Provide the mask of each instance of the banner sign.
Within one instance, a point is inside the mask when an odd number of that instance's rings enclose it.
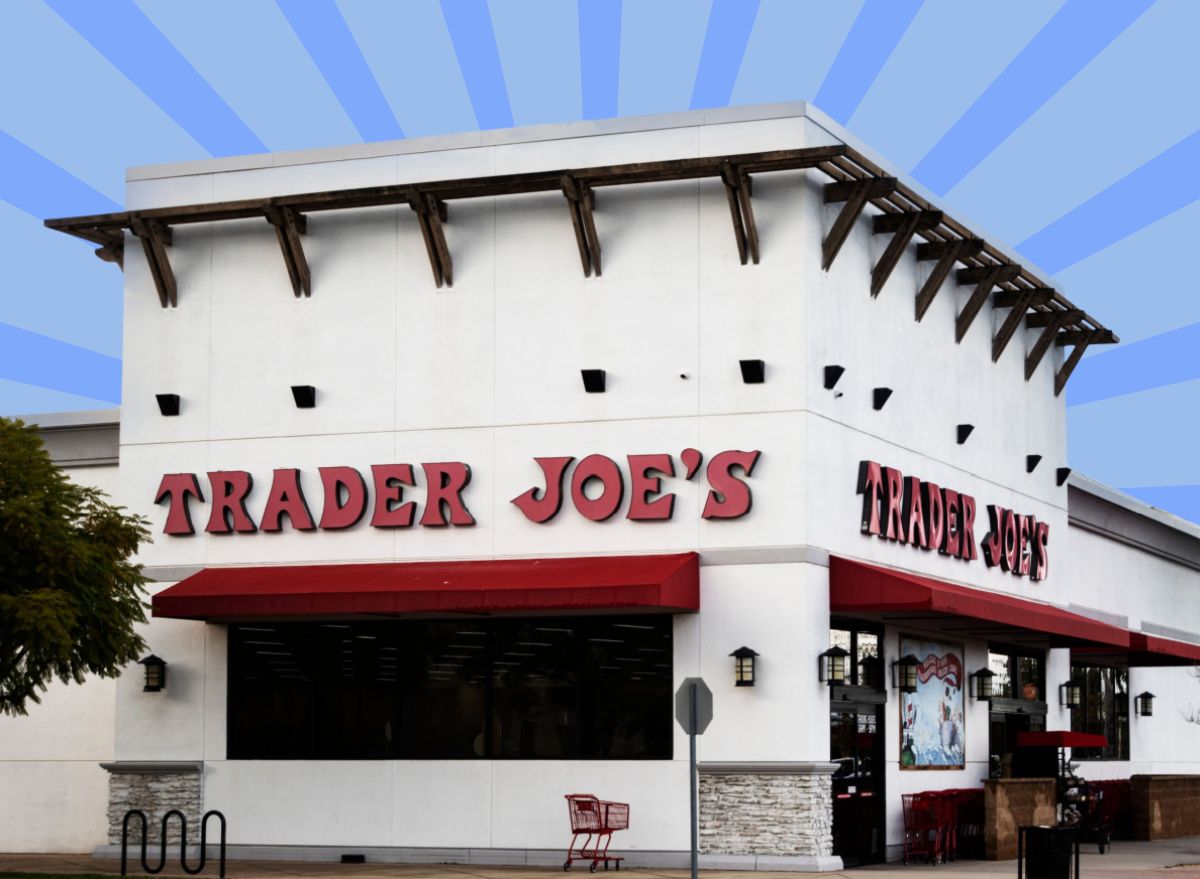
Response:
[[[901,694],[901,753],[900,764],[902,769],[948,768],[965,768],[965,731],[962,647],[910,637],[901,637],[899,654],[915,656],[919,661],[916,692]]]

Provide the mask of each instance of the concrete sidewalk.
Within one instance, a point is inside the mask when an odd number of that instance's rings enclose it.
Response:
[[[546,879],[562,873],[561,868],[495,867],[468,865],[441,865],[379,864],[345,865],[322,862],[260,861],[230,860],[226,866],[228,879],[403,879]],[[1200,837],[1154,842],[1116,842],[1107,854],[1100,856],[1091,845],[1083,852],[1081,876],[1087,879],[1137,879],[1141,877],[1200,877]],[[922,864],[889,864],[830,873],[700,871],[705,879],[796,879],[803,876],[842,877],[861,879],[882,874],[937,877],[941,879],[967,879],[971,877],[1016,877],[1016,862],[961,861],[937,866]],[[86,855],[0,854],[0,873],[13,872],[71,874],[91,873],[119,874],[119,861],[111,858],[96,858]],[[687,879],[688,870],[630,868],[620,872],[629,879]],[[184,876],[176,861],[169,860],[162,877]],[[201,876],[216,877],[216,861],[211,861]],[[577,866],[571,874],[587,876],[586,868]],[[144,875],[139,871],[130,871],[133,876]]]

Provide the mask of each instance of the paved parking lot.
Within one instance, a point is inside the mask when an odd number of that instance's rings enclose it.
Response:
[[[256,861],[230,861],[227,866],[228,879],[326,879],[522,879],[546,879],[562,873],[560,868],[488,867],[469,865],[405,865],[383,864],[346,865],[314,862]],[[1156,842],[1116,842],[1111,851],[1101,857],[1091,846],[1083,854],[1081,876],[1090,879],[1106,879],[1150,877],[1200,877],[1200,837]],[[935,866],[922,864],[889,864],[834,873],[810,874],[761,872],[752,874],[722,871],[702,871],[703,879],[792,879],[804,875],[856,879],[883,874],[962,879],[969,877],[1017,876],[1015,861],[997,862],[965,861]],[[80,855],[0,854],[0,873],[15,872],[62,874],[118,874],[118,860]],[[620,872],[631,879],[687,879],[687,870],[627,869]],[[161,876],[182,877],[176,861],[174,870],[169,863]],[[215,861],[201,875],[208,877],[217,876]],[[577,866],[572,874],[587,875],[586,870]]]

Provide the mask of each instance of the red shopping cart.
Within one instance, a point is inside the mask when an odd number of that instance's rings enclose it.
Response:
[[[569,871],[574,861],[591,861],[590,871],[594,873],[602,862],[606,871],[610,862],[615,863],[615,869],[619,871],[622,857],[609,855],[608,851],[613,831],[627,829],[629,825],[629,804],[603,801],[590,794],[566,794],[571,824],[572,838],[563,867],[563,871]],[[585,837],[581,845],[577,845],[580,835]]]

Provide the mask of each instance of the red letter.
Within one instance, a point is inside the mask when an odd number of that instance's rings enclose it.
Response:
[[[882,472],[881,467],[877,462],[866,460],[860,462],[857,493],[863,495],[861,530],[864,534],[881,534],[880,504],[882,489]]]
[[[945,519],[943,499],[940,487],[933,483],[923,483],[925,526],[927,538],[926,548],[933,549],[941,547],[945,534]]]
[[[460,462],[422,463],[426,479],[426,505],[420,521],[421,526],[440,527],[450,524],[457,526],[471,526],[476,523],[462,500],[461,493],[470,482],[471,472],[469,466]],[[448,520],[443,509],[444,503],[449,512]]]
[[[909,542],[923,549],[928,549],[927,536],[924,523],[921,484],[917,477],[908,477],[905,481],[904,504],[903,515]]]
[[[731,519],[743,516],[752,508],[752,497],[749,487],[740,479],[732,475],[733,468],[740,467],[746,478],[750,477],[761,452],[757,450],[749,451],[726,450],[713,457],[705,471],[710,487],[701,518]]]
[[[261,530],[265,532],[276,532],[281,530],[281,519],[286,513],[294,530],[304,531],[313,530],[315,526],[303,494],[299,478],[299,470],[294,468],[274,469],[273,480],[261,522]]]
[[[945,525],[943,539],[939,547],[939,552],[944,555],[957,556],[959,551],[960,534],[959,523],[959,496],[957,492],[951,489],[942,489],[943,505],[945,513]]]
[[[246,511],[245,500],[254,485],[251,475],[245,471],[216,471],[208,473],[213,496],[212,508],[206,529],[208,533],[256,532],[256,527]]]
[[[408,464],[392,464],[371,466],[375,496],[375,505],[370,526],[383,528],[400,527],[410,527],[414,520],[415,502],[401,503],[403,495],[403,486],[415,486],[412,466]]]
[[[192,535],[194,530],[190,515],[189,496],[194,496],[203,503],[203,499],[195,474],[190,473],[164,474],[155,499],[155,504],[161,503],[164,497],[169,497],[168,513],[163,533],[175,535]]]
[[[1036,535],[1033,544],[1033,558],[1030,576],[1032,580],[1038,581],[1046,579],[1049,565],[1048,548],[1049,524],[1044,522],[1037,522]]]
[[[960,534],[958,558],[969,561],[979,557],[975,546],[974,537],[974,522],[976,510],[976,505],[973,497],[962,493],[959,498],[960,502],[959,528]]]
[[[366,506],[366,486],[362,476],[354,467],[320,467],[319,471],[324,493],[324,501],[319,527],[324,530],[335,530],[348,528],[358,523],[365,512]],[[345,489],[345,503],[342,502],[342,493]]]
[[[648,474],[660,473],[666,476],[674,476],[674,469],[672,457],[666,454],[628,455],[631,481],[631,500],[627,518],[633,520],[668,520],[672,517],[675,498],[673,493],[664,495],[652,501],[647,498],[661,493],[661,477]]]
[[[543,471],[545,486],[540,495],[537,488],[532,488],[510,501],[519,508],[527,518],[536,523],[543,523],[553,518],[560,510],[563,498],[562,481],[566,469],[574,459],[569,457],[547,457],[534,459]]]
[[[593,521],[604,521],[613,515],[619,507],[623,499],[624,486],[621,471],[616,463],[604,455],[594,454],[583,458],[575,469],[572,481],[572,499],[577,510],[584,516]],[[593,479],[599,480],[603,486],[601,494],[594,499],[588,498],[584,490],[587,483]]]
[[[983,555],[985,563],[991,568],[1001,564],[1002,557],[1003,537],[1004,508],[989,504],[988,509],[990,529],[983,542]]]
[[[1005,509],[1005,513],[1003,534],[1004,538],[1003,546],[1002,569],[1006,571],[1015,572],[1019,570],[1018,543],[1018,534],[1016,517],[1012,510]]]
[[[1036,520],[1029,516],[1019,514],[1017,518],[1018,526],[1018,568],[1013,572],[1020,576],[1028,576],[1031,566],[1031,553],[1030,538],[1036,536]]]
[[[901,472],[893,468],[883,467],[884,489],[884,518],[885,522],[883,538],[890,540],[904,542],[905,538],[904,523],[902,510],[903,500],[903,477]]]

